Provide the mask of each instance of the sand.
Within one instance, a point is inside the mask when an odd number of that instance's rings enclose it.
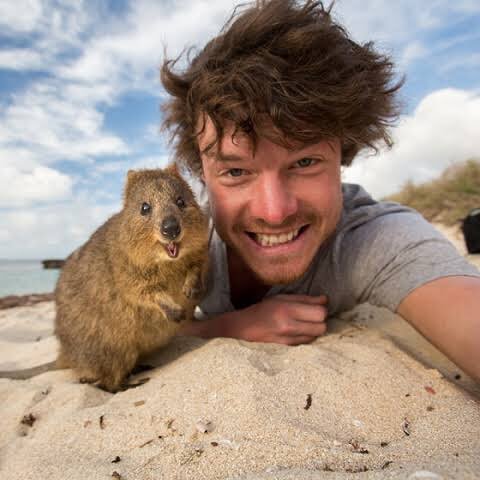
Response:
[[[385,310],[364,305],[329,322],[329,334],[308,345],[294,347],[221,339],[178,338],[147,361],[155,368],[132,379],[150,379],[139,387],[112,395],[89,385],[79,384],[70,370],[48,372],[23,382],[0,378],[0,479],[179,479],[307,480],[326,479],[475,479],[480,477],[480,387],[426,342],[400,318]],[[0,311],[0,370],[28,367],[54,359],[57,347],[53,332],[54,303],[43,303]]]

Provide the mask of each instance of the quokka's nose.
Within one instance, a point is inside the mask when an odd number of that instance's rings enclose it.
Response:
[[[161,234],[170,240],[173,240],[178,237],[181,231],[180,225],[176,217],[172,216],[167,216],[169,217],[164,218],[161,225]]]

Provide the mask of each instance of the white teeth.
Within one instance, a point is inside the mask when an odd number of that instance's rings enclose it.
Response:
[[[255,234],[255,238],[258,243],[263,246],[273,246],[283,244],[291,241],[297,237],[300,229],[298,229],[291,232],[278,235]]]

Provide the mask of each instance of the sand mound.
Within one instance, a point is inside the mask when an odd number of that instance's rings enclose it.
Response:
[[[219,339],[208,341],[190,338],[176,339],[168,348],[148,360],[156,368],[137,377],[151,379],[143,386],[113,395],[89,385],[79,385],[70,370],[49,372],[27,381],[0,380],[0,478],[98,479],[111,478],[133,479],[233,479],[400,478],[408,478],[420,470],[440,475],[414,478],[475,478],[480,469],[480,408],[476,400],[444,379],[437,370],[425,368],[376,331],[355,323],[348,324],[338,321],[334,327],[337,332],[319,339],[314,344],[292,347]]]

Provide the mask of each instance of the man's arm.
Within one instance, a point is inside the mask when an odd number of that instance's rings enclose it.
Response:
[[[480,382],[480,279],[472,277],[452,276],[432,281],[412,291],[400,304],[396,312],[406,320],[433,344],[468,374]]]
[[[247,308],[226,313],[186,325],[181,331],[180,335],[198,336],[203,338],[224,337],[236,338],[250,341],[296,345],[311,342],[326,332],[326,325],[325,321],[327,314],[326,304],[327,300],[325,296],[320,296],[292,295],[279,295],[266,299]]]

